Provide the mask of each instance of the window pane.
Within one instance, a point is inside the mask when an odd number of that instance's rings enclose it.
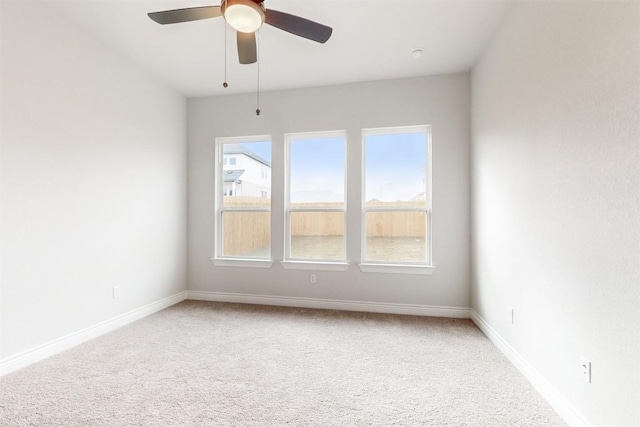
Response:
[[[268,140],[263,142],[233,143],[223,144],[223,168],[222,177],[223,207],[270,207],[271,201],[271,144]]]
[[[292,212],[290,215],[291,238],[290,247],[290,259],[318,260],[345,260],[344,227],[344,212]]]
[[[415,133],[401,133],[386,135],[369,135],[365,137],[365,194],[366,206],[426,206],[426,135],[423,131]]]
[[[245,212],[230,211],[222,213],[222,223],[223,239],[222,256],[231,257],[270,258],[270,212]]]
[[[340,207],[344,206],[345,138],[341,137],[294,139],[289,140],[290,184],[290,202],[292,207],[329,206]]]
[[[426,262],[425,238],[426,224],[424,211],[395,211],[391,212],[366,212],[366,243],[365,260],[381,262]]]

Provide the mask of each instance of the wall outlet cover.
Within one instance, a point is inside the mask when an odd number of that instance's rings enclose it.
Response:
[[[591,383],[591,362],[587,359],[583,357],[581,357],[580,362],[580,366],[581,374],[583,378],[587,383]]]

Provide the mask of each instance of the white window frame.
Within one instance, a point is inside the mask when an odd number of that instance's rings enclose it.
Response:
[[[222,215],[226,212],[272,212],[272,205],[267,208],[261,207],[224,207],[223,202],[224,185],[223,172],[223,163],[224,159],[223,144],[262,142],[269,141],[272,145],[272,153],[273,151],[273,143],[271,135],[255,135],[257,136],[233,137],[217,137],[215,140],[215,174],[214,185],[215,189],[214,206],[214,254],[211,260],[217,266],[235,266],[265,268],[270,268],[272,264],[273,254],[272,239],[270,242],[271,247],[270,254],[270,259],[235,256],[236,257],[227,257],[223,256],[223,230]],[[270,187],[273,188],[273,182]]]
[[[348,165],[347,158],[347,131],[320,131],[318,132],[290,133],[286,133],[284,137],[285,145],[285,195],[284,218],[285,222],[284,233],[284,248],[282,267],[286,269],[343,271],[348,269],[349,265],[347,258],[347,236],[348,232],[347,221],[347,169]],[[305,208],[291,207],[290,199],[291,179],[290,149],[292,140],[327,138],[335,138],[338,137],[343,138],[344,142],[344,175],[343,179],[344,183],[344,202],[343,207],[329,208],[313,207],[315,208]],[[345,250],[344,259],[339,261],[329,260],[320,260],[298,259],[290,257],[291,247],[291,238],[290,233],[291,219],[291,214],[296,212],[339,212],[343,214],[344,220],[344,227],[343,242]]]
[[[361,180],[362,184],[361,217],[361,261],[358,266],[362,272],[382,273],[431,274],[435,269],[433,263],[432,242],[432,134],[430,125],[419,125],[417,126],[409,126],[378,128],[368,128],[362,130],[361,155]],[[425,207],[378,207],[366,205],[366,140],[367,136],[401,134],[425,132],[426,153],[425,166]],[[425,262],[382,262],[366,260],[366,217],[368,212],[392,212],[395,211],[408,211],[425,212]]]

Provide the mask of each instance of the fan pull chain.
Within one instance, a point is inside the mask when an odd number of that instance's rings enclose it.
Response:
[[[257,44],[257,78],[257,104],[256,115],[259,116],[261,111],[259,107],[260,105],[260,62],[259,58],[260,52],[260,43],[259,30],[255,32]]]
[[[226,88],[228,87],[227,78],[227,25],[225,21],[224,26],[224,78],[223,87]]]

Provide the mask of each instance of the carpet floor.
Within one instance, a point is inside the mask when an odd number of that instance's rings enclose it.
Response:
[[[470,320],[465,320],[186,301],[21,370],[0,378],[0,425],[5,426],[327,426],[510,426],[563,426],[567,425]]]

